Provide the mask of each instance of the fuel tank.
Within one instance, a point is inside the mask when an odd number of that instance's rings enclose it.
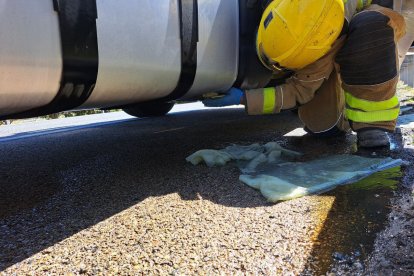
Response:
[[[0,118],[23,118],[49,114],[66,110],[121,107],[152,101],[166,102],[178,100],[198,100],[206,92],[223,92],[233,86],[248,88],[264,87],[270,81],[271,73],[260,64],[255,54],[255,32],[259,23],[264,1],[256,0],[116,0],[40,0],[36,1],[16,0],[0,0]]]

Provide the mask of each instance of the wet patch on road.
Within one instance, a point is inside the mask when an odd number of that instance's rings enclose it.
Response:
[[[403,186],[403,171],[400,166],[392,169],[377,173],[356,183],[339,187],[329,192],[320,195],[321,203],[313,214],[315,221],[320,224],[313,239],[313,249],[303,272],[304,275],[325,275],[338,265],[359,271],[366,269],[368,256],[374,251],[374,244],[379,233],[386,229],[389,222],[388,218],[392,210],[392,203],[396,196],[396,191]],[[391,135],[391,144],[389,149],[363,150],[358,150],[356,143],[356,136],[348,134],[340,137],[317,138],[308,135],[296,137],[285,137],[281,144],[290,149],[305,152],[301,161],[306,161],[333,154],[355,154],[366,157],[386,157],[401,158],[402,147],[397,135]]]
[[[336,189],[325,194],[326,200],[321,205],[328,205],[330,208],[328,214],[325,213],[326,209],[322,206],[320,215],[326,217],[319,233],[314,239],[314,248],[307,264],[307,271],[311,271],[316,275],[326,274],[334,263],[344,263],[350,266],[364,266],[364,259],[372,252],[376,235],[385,228],[388,216],[391,211],[390,203],[395,191],[402,176],[401,168],[397,167],[389,170],[377,173],[352,185],[341,186]],[[331,199],[333,197],[333,204]]]

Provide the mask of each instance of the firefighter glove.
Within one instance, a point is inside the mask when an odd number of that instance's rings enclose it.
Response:
[[[203,104],[207,107],[221,107],[235,105],[240,105],[243,97],[244,93],[241,89],[235,88],[231,88],[225,95],[218,97],[210,99],[202,100]]]

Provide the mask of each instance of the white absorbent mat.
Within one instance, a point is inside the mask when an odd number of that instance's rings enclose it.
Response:
[[[274,202],[296,198],[311,194],[318,194],[332,189],[337,186],[356,182],[374,173],[402,165],[402,160],[395,160],[391,158],[369,158],[352,155],[334,155],[317,159],[307,162],[294,162],[295,157],[300,156],[300,153],[284,149],[274,141],[265,145],[254,144],[249,146],[243,146],[233,145],[221,150],[200,150],[185,159],[195,165],[205,162],[208,166],[223,166],[229,162],[236,162],[240,169],[242,174],[239,178],[241,182],[260,191],[269,201]]]

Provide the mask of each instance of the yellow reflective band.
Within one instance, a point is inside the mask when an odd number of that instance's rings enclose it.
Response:
[[[358,0],[357,6],[357,10],[360,11],[362,10],[364,5],[363,0]]]
[[[365,8],[366,8],[371,5],[372,1],[373,0],[358,0],[357,6],[357,10],[360,11],[364,9]]]
[[[398,118],[399,113],[400,111],[400,107],[392,109],[379,111],[366,112],[349,109],[346,109],[346,115],[347,119],[355,122],[366,123],[381,122],[388,121],[392,121]]]
[[[378,111],[390,109],[395,108],[399,103],[397,96],[395,96],[388,100],[382,101],[369,101],[361,99],[359,99],[355,97],[349,93],[345,93],[346,101],[347,105],[354,109],[358,109],[369,112],[370,111]]]
[[[263,92],[264,94],[263,113],[264,114],[270,114],[274,113],[275,103],[275,88],[264,88]]]

